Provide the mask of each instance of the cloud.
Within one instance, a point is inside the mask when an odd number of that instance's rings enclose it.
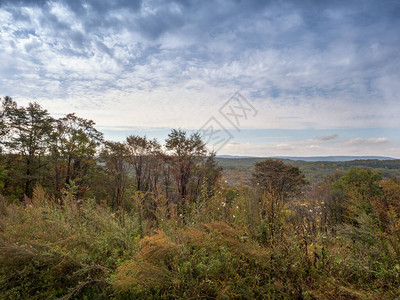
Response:
[[[282,151],[291,150],[295,150],[296,148],[296,146],[291,144],[292,143],[282,143],[274,145],[274,149],[275,148],[278,150],[284,150]]]
[[[346,141],[344,144],[350,146],[372,145],[384,144],[389,142],[389,140],[388,139],[384,137],[376,138],[362,138],[358,137],[358,138],[351,139]]]
[[[315,140],[305,139],[307,140],[289,140],[284,143],[278,142],[269,142],[261,144],[255,144],[247,142],[230,142],[221,149],[219,154],[236,155],[270,156],[321,156],[330,155],[334,156],[341,155],[348,156],[346,155],[377,156],[387,156],[399,158],[400,141],[392,141],[388,139],[380,138],[368,138],[364,139],[360,138],[357,138],[346,141],[347,142],[339,141],[328,145],[322,141],[319,143],[315,143]]]
[[[324,135],[316,137],[315,136],[315,140],[322,141],[327,141],[335,139],[338,137],[338,134],[327,134],[329,135]]]
[[[293,129],[328,128],[337,132],[336,128],[400,128],[399,57],[400,4],[394,1],[377,2],[368,0],[359,5],[359,1],[230,1],[172,1],[150,0],[136,1],[120,0],[99,2],[94,0],[30,1],[0,1],[0,62],[0,94],[11,96],[19,102],[39,101],[53,113],[76,111],[84,117],[95,119],[100,126],[165,127],[200,128],[202,124],[217,112],[219,107],[239,89],[256,108],[259,114],[245,124],[246,128],[258,129],[273,128],[289,128]],[[330,134],[314,138],[313,143],[339,141],[338,135]]]

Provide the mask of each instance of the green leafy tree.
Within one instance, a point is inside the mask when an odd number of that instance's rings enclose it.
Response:
[[[28,107],[18,107],[16,102],[7,96],[3,101],[2,120],[2,127],[6,126],[8,131],[7,138],[3,139],[2,143],[8,153],[18,155],[24,161],[24,173],[20,175],[24,183],[24,192],[28,197],[32,197],[33,187],[40,177],[40,173],[48,163],[47,157],[49,153],[48,148],[54,136],[53,126],[55,121],[46,110],[41,107],[38,103],[29,103]]]
[[[88,175],[90,169],[96,168],[96,161],[95,156],[99,147],[103,140],[103,134],[94,127],[95,123],[91,120],[88,120],[78,117],[74,114],[70,114],[58,120],[57,129],[57,138],[56,142],[53,146],[53,155],[55,159],[54,172],[55,170],[56,185],[58,189],[62,188],[64,184],[70,184],[71,180],[81,187],[82,193],[87,187],[91,176]]]
[[[382,180],[382,176],[379,172],[375,172],[370,169],[363,169],[358,167],[356,168],[351,168],[338,180],[334,183],[334,187],[336,188],[345,190],[347,192],[353,191],[357,191],[364,198],[368,197],[372,197],[382,194],[379,185],[379,181]]]
[[[390,179],[381,180],[379,184],[383,194],[382,200],[373,202],[374,210],[379,216],[380,224],[385,233],[390,244],[396,253],[398,258],[400,258],[400,179],[394,178],[388,178]]]
[[[381,198],[382,192],[379,183],[382,179],[382,175],[378,172],[375,172],[370,169],[365,169],[359,167],[355,168],[351,168],[340,178],[332,184],[333,190],[336,195],[341,195],[339,202],[341,207],[340,211],[342,215],[336,217],[346,223],[357,223],[358,215],[365,214],[369,215],[373,213],[373,209],[372,202]]]
[[[271,159],[266,160],[255,164],[255,169],[252,175],[252,181],[253,185],[257,186],[268,192],[273,192],[276,197],[281,197],[284,199],[288,199],[299,194],[302,188],[306,183],[305,178],[298,167],[294,167],[279,160]]]

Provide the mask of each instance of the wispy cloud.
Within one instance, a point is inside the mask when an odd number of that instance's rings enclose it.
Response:
[[[388,139],[384,137],[378,138],[362,138],[358,137],[358,138],[351,139],[346,141],[345,144],[346,145],[373,145],[387,143],[388,141]]]
[[[225,153],[227,154],[263,156],[274,156],[278,155],[287,156],[306,156],[341,155],[370,155],[374,156],[385,155],[397,158],[399,158],[400,148],[400,143],[397,141],[392,141],[388,139],[380,138],[365,139],[357,138],[346,141],[338,141],[331,144],[327,144],[323,141],[316,142],[315,140],[306,140],[288,141],[284,143],[276,142],[267,142],[269,143],[255,145],[250,143],[229,143],[225,148]],[[362,151],[360,151],[360,147],[362,147]]]
[[[327,141],[335,139],[338,137],[338,134],[327,134],[329,135],[324,135],[316,137],[315,136],[315,140],[322,141]]]

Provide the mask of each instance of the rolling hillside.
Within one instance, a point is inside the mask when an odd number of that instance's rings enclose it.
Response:
[[[400,176],[400,160],[396,159],[360,159],[348,161],[310,161],[286,159],[280,159],[283,161],[292,165],[300,168],[305,175],[308,181],[313,182],[318,182],[326,175],[330,174],[336,171],[340,171],[344,172],[353,167],[369,168],[381,172],[384,177],[391,177]],[[252,157],[241,157],[235,158],[217,157],[218,164],[223,168],[223,176],[227,184],[232,185],[241,183],[246,184],[250,183],[251,174],[255,163],[266,159],[268,158]]]

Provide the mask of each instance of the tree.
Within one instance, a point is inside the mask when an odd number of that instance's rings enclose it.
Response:
[[[0,153],[2,153],[4,144],[9,131],[7,121],[6,109],[9,104],[8,103],[13,100],[9,97],[7,96],[2,99],[2,106],[0,112]]]
[[[373,214],[373,207],[372,202],[375,200],[380,199],[382,195],[382,191],[378,183],[382,180],[382,175],[369,169],[363,169],[358,167],[356,168],[351,168],[340,178],[332,184],[333,190],[337,195],[341,195],[339,201],[341,208],[340,212],[342,213],[339,219],[341,219],[346,223],[356,224],[358,222],[355,221],[360,214]]]
[[[103,140],[103,134],[94,127],[95,123],[91,120],[88,120],[78,117],[74,114],[69,114],[57,121],[57,138],[56,142],[53,146],[53,155],[55,158],[55,175],[57,189],[62,188],[64,184],[68,184],[72,181],[84,188],[88,180],[87,175],[90,168],[96,166],[95,155],[99,146]]]
[[[377,214],[379,218],[381,227],[385,233],[388,240],[395,251],[398,257],[400,258],[400,179],[395,178],[391,178],[380,181],[380,187],[382,191],[383,195],[382,199],[379,199],[379,201],[373,201],[374,210]]]
[[[370,198],[382,194],[379,185],[379,181],[382,180],[382,176],[380,173],[372,171],[371,169],[363,169],[358,167],[356,168],[351,168],[338,180],[334,184],[334,188],[342,189],[348,193],[352,191],[357,191],[362,197],[366,198]]]
[[[7,180],[7,171],[4,163],[5,157],[3,154],[3,147],[5,143],[9,130],[8,129],[6,117],[6,113],[4,107],[4,102],[6,102],[10,99],[7,95],[2,101],[2,105],[0,109],[0,190],[3,194],[3,189]]]
[[[29,103],[28,107],[18,107],[16,102],[7,96],[3,101],[2,118],[2,127],[6,127],[8,131],[7,138],[2,140],[2,144],[9,152],[20,156],[25,164],[25,172],[21,177],[25,183],[24,192],[30,198],[33,190],[33,185],[39,178],[39,171],[47,164],[46,157],[48,154],[48,147],[54,137],[54,133],[53,129],[54,119],[50,117],[48,112],[37,103]]]
[[[135,136],[137,135],[132,135],[126,138],[126,143],[129,154],[129,162],[133,167],[135,175],[137,190],[145,192],[156,190],[157,183],[160,176],[162,167],[161,154],[161,146],[156,139],[150,140],[145,137]]]
[[[333,188],[332,184],[338,180],[342,177],[344,173],[340,171],[337,171],[332,174],[327,175],[322,178],[322,181],[317,184],[314,184],[310,192],[310,197],[313,201],[314,206],[313,210],[315,214],[319,209],[321,214],[319,216],[320,226],[321,230],[334,229],[335,226],[343,221],[344,213],[346,208],[345,207],[343,199],[344,195],[343,191]]]
[[[221,180],[222,176],[222,167],[220,167],[215,159],[215,152],[213,152],[204,159],[203,163],[196,168],[194,176],[194,185],[191,192],[195,195],[202,194],[203,199],[207,200],[211,198],[215,193],[217,187]]]
[[[268,159],[266,160],[255,164],[255,170],[252,175],[252,183],[257,186],[268,192],[272,192],[276,196],[284,199],[288,199],[299,194],[301,192],[301,188],[306,184],[305,178],[298,167],[294,167],[279,160]]]
[[[193,168],[197,163],[201,162],[207,153],[205,144],[198,133],[194,133],[189,136],[188,137],[185,131],[173,129],[166,140],[166,149],[168,150],[171,157],[171,166],[177,188],[179,200],[179,203],[182,204],[184,200],[188,198],[188,185],[191,178]]]
[[[121,208],[125,197],[129,182],[129,164],[128,166],[129,149],[125,143],[117,142],[112,142],[108,141],[104,143],[104,147],[101,153],[101,158],[105,165],[104,166],[110,179],[109,182],[111,187],[112,193],[112,198],[111,207],[114,209]]]

